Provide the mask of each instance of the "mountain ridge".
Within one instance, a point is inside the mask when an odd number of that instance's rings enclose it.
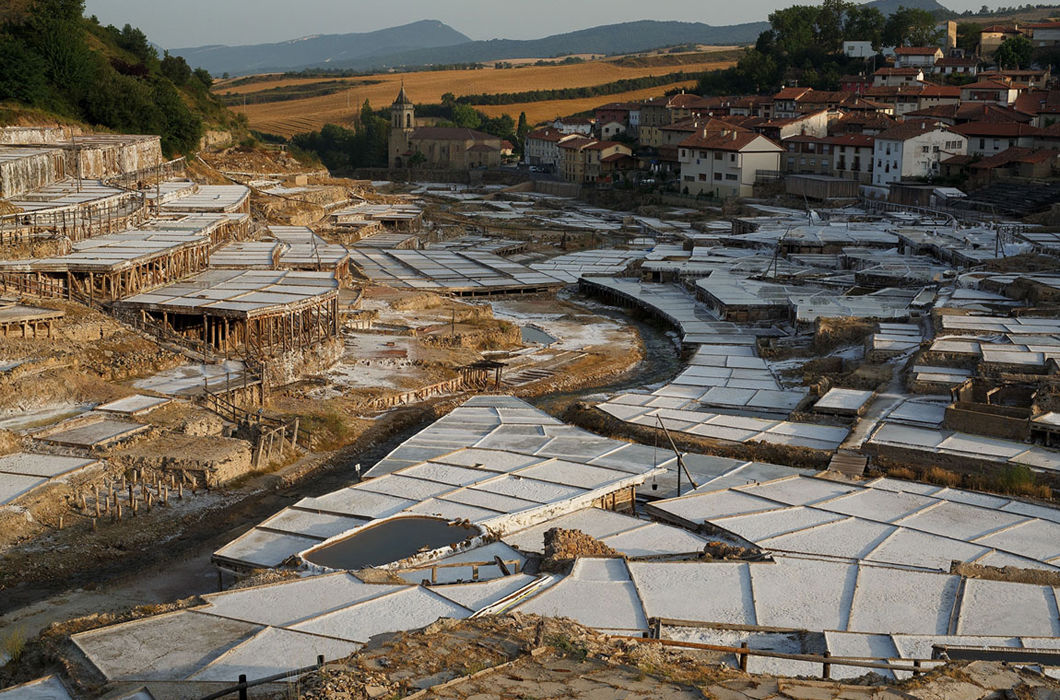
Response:
[[[644,20],[604,25],[528,40],[499,39],[473,40],[439,20],[422,20],[408,24],[376,31],[356,34],[311,35],[281,42],[235,46],[217,45],[172,49],[170,53],[184,57],[191,65],[205,68],[215,75],[226,73],[240,75],[258,72],[282,72],[324,68],[364,71],[423,66],[534,58],[545,58],[584,53],[615,54],[632,53],[683,44],[732,45],[751,44],[770,25],[765,21],[716,26],[698,22]],[[879,8],[886,16],[901,7],[915,7],[937,13],[951,13],[936,0],[874,0],[865,5]]]

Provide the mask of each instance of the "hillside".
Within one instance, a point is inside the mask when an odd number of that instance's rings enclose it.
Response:
[[[184,57],[191,65],[205,68],[215,75],[226,73],[237,75],[268,72],[283,72],[325,68],[338,70],[371,71],[432,65],[443,65],[588,54],[619,55],[684,44],[721,45],[752,44],[769,25],[765,21],[715,27],[704,23],[648,20],[607,25],[530,40],[499,39],[474,41],[438,20],[424,20],[401,26],[369,33],[313,36],[279,43],[238,46],[213,46],[173,49],[171,53]],[[936,0],[874,0],[866,4],[888,16],[902,6],[919,8],[946,15],[954,14]]]
[[[901,7],[921,9],[934,13],[949,15],[953,14],[951,10],[935,0],[874,0],[865,5],[869,7],[874,7],[886,16],[894,13]]]
[[[9,6],[6,21],[0,28],[0,124],[17,122],[32,114],[34,119],[83,124],[124,133],[158,134],[166,155],[185,154],[196,151],[206,128],[239,128],[239,119],[210,94],[212,78],[206,71],[194,70],[181,58],[158,55],[143,32],[128,25],[120,29],[83,17],[84,3],[78,0],[38,0],[22,3],[14,13]]]
[[[702,72],[731,66],[734,62],[729,51],[716,54],[702,53],[694,63],[683,63],[677,69],[647,65],[624,65],[611,61],[603,61],[496,69],[407,72],[401,74],[382,72],[374,75],[337,79],[325,83],[338,83],[341,89],[336,90],[328,84],[326,94],[315,94],[314,87],[322,84],[319,78],[279,76],[252,82],[222,80],[214,91],[235,105],[234,109],[247,117],[249,125],[255,130],[289,137],[296,133],[319,130],[326,123],[351,125],[366,100],[375,108],[389,107],[403,84],[411,100],[420,105],[441,103],[443,94],[450,92],[458,96],[481,93],[517,93],[528,90],[585,87],[667,73],[674,71]],[[531,123],[588,109],[602,102],[642,99],[660,94],[669,89],[690,88],[693,82],[688,80],[641,90],[580,99],[474,106],[494,118],[506,113],[514,117],[525,111]],[[268,100],[281,91],[295,95],[302,90],[306,96],[295,99]],[[245,108],[240,104],[242,95],[249,98]]]
[[[227,72],[233,74],[294,71],[310,68],[318,68],[371,71],[393,68],[588,54],[623,54],[682,44],[729,45],[752,43],[769,24],[761,22],[719,27],[698,23],[651,21],[646,20],[598,27],[531,40],[498,39],[485,41],[473,41],[444,24],[434,21],[418,22],[391,30],[362,34],[334,35],[281,43],[234,47],[203,47],[195,49],[173,49],[172,54],[183,56],[191,65],[204,67],[216,75]],[[400,29],[401,40],[378,41],[380,35]]]
[[[435,64],[447,64],[514,59],[561,56],[573,54],[624,54],[681,44],[732,45],[753,42],[768,25],[765,21],[721,27],[698,23],[646,20],[598,27],[531,40],[516,40],[500,39],[471,42],[454,46],[392,53],[368,63],[341,63],[329,65],[336,68],[381,68]]]
[[[367,33],[311,36],[278,43],[236,46],[217,45],[174,49],[170,53],[184,57],[191,65],[204,68],[217,76],[223,73],[242,74],[260,72],[296,70],[311,66],[326,66],[372,63],[375,57],[416,48],[425,49],[467,44],[471,39],[438,20],[423,20],[405,25]]]

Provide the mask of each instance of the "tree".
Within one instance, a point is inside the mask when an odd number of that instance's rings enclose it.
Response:
[[[518,121],[516,129],[516,135],[520,148],[522,148],[525,142],[526,136],[530,133],[531,129],[525,112],[521,112]]]
[[[1023,36],[1012,36],[1003,40],[993,56],[1000,68],[1021,69],[1029,66],[1034,52],[1034,47],[1031,41]]]
[[[0,101],[11,99],[28,104],[34,104],[43,97],[46,87],[46,82],[44,77],[45,63],[18,38],[0,36],[0,66],[4,66],[0,73]]]
[[[778,49],[783,52],[789,54],[799,53],[813,46],[817,32],[816,25],[819,11],[818,7],[796,5],[788,8],[772,12],[769,16],[769,21],[776,36],[776,44]]]
[[[928,46],[937,45],[941,40],[945,30],[937,26],[935,16],[929,11],[917,8],[901,7],[889,17],[884,26],[882,40],[886,46]]]
[[[844,39],[844,28],[846,15],[853,8],[853,4],[842,0],[823,0],[822,5],[818,8],[815,26],[815,45],[820,49],[828,53],[835,53],[841,50]]]
[[[760,93],[774,90],[782,81],[782,76],[774,57],[760,53],[756,50],[750,50],[745,53],[738,63],[737,69],[744,74],[754,93]]]
[[[882,37],[886,19],[876,7],[859,6],[855,5],[847,10],[846,22],[844,28],[844,34],[847,41],[870,41],[874,49],[878,50],[882,45]]]
[[[979,43],[980,35],[982,27],[980,24],[972,22],[962,22],[957,24],[957,40],[956,47],[963,50],[967,56],[974,54]]]
[[[166,50],[161,62],[161,73],[178,87],[186,85],[192,77],[192,70],[183,57],[170,55]]]
[[[120,32],[113,28],[118,46],[136,56],[141,62],[146,63],[158,60],[157,53],[142,30],[133,27],[127,23]]]
[[[464,127],[473,129],[477,129],[481,126],[482,122],[479,112],[470,106],[465,104],[456,103],[452,105],[452,122],[460,127]]]
[[[202,84],[204,88],[209,89],[213,84],[213,78],[209,71],[203,68],[196,68],[193,72],[194,77]]]
[[[82,91],[89,70],[93,62],[84,39],[82,14],[84,9],[83,0],[37,0],[33,6],[27,20],[20,28],[23,40],[44,62],[46,78],[62,90]]]

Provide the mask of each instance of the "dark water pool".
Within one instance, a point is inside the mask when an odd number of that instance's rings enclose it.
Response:
[[[450,524],[445,520],[428,517],[401,517],[368,527],[343,539],[306,553],[304,557],[308,562],[333,569],[358,569],[383,565],[412,556],[421,551],[428,551],[451,545],[480,534],[479,529],[473,526]]]

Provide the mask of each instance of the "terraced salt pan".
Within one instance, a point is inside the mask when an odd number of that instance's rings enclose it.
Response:
[[[701,565],[697,564],[659,564],[644,562],[629,562],[629,570],[648,617],[724,621],[740,624],[757,624],[750,575],[746,564]]]
[[[472,611],[422,587],[407,587],[370,600],[293,625],[294,630],[338,638],[352,639],[358,642],[366,642],[373,636],[384,632],[401,631],[423,627],[442,617],[461,619],[468,617]]]
[[[645,631],[648,626],[636,589],[625,571],[625,563],[619,559],[604,560],[580,559],[576,563],[570,575],[516,608],[519,612],[553,616],[566,616],[590,627],[618,630]]]
[[[357,651],[362,645],[356,643],[304,634],[289,630],[273,628],[265,628],[249,639],[230,650],[199,671],[190,676],[190,680],[201,681],[236,682],[243,674],[251,681],[282,673],[293,667],[302,668],[315,665],[320,655],[327,661],[342,659]]]
[[[895,568],[860,566],[848,626],[848,631],[932,634],[947,634],[959,582],[956,576],[909,571]]]
[[[300,580],[203,596],[208,605],[196,610],[228,618],[249,621],[257,624],[275,626],[289,626],[361,602],[399,590],[400,586],[367,584],[346,573],[337,573],[305,578]]]
[[[967,579],[962,598],[962,610],[955,633],[971,635],[1019,635],[1053,637],[1060,636],[1060,620],[1058,614],[1056,591],[1050,587],[1030,585],[1007,585],[1003,582],[974,579]]]

